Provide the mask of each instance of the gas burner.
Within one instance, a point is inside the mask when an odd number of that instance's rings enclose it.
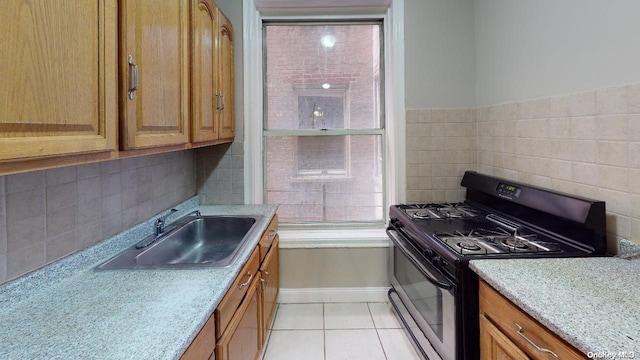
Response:
[[[495,230],[479,229],[477,230],[485,234],[484,239],[494,244],[500,245],[506,248],[511,252],[530,252],[537,251],[540,249],[535,242],[538,237],[534,234],[522,234],[522,230],[519,232],[517,228],[512,232],[507,231],[502,228],[496,228]]]
[[[463,250],[472,251],[479,251],[482,249],[481,248],[475,241],[465,239],[460,241],[456,242],[456,246]]]
[[[474,209],[463,203],[456,203],[454,204],[442,204],[437,206],[436,211],[441,214],[445,218],[472,218],[478,216],[478,211]]]
[[[502,245],[503,245],[508,248],[514,250],[529,250],[531,247],[528,245],[527,241],[522,238],[512,237],[506,237],[501,240]]]
[[[469,233],[464,234],[456,230],[454,233],[446,233],[434,234],[438,239],[446,244],[461,255],[472,254],[479,254],[494,253],[498,251],[492,246],[483,240],[482,236],[477,234],[474,230]]]
[[[415,218],[422,219],[427,219],[434,218],[434,214],[431,212],[425,209],[421,210],[419,210],[413,213],[413,217]]]
[[[469,216],[465,212],[461,210],[454,207],[445,207],[438,209],[438,211],[445,216],[443,217],[450,218],[463,218]]]
[[[477,210],[473,209],[464,203],[446,203],[442,204],[432,203],[426,203],[424,204],[411,204],[402,206],[405,212],[413,219],[451,219],[472,218],[478,216],[479,212]]]

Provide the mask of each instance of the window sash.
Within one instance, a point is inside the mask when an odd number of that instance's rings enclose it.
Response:
[[[263,132],[264,106],[263,99],[264,87],[263,48],[263,23],[273,20],[284,21],[294,21],[299,19],[337,21],[344,19],[371,19],[384,20],[384,36],[385,58],[380,60],[385,64],[385,73],[380,76],[384,81],[385,95],[381,109],[384,114],[386,131],[381,149],[385,157],[384,175],[386,187],[385,204],[403,203],[405,199],[406,183],[406,155],[404,147],[405,121],[405,97],[404,14],[404,3],[400,1],[393,1],[390,7],[375,11],[368,9],[366,14],[357,15],[352,12],[331,12],[311,16],[302,9],[287,12],[275,11],[265,12],[251,0],[244,0],[242,4],[245,35],[244,50],[244,87],[245,91],[244,112],[244,128],[245,138],[242,151],[247,155],[244,165],[245,179],[245,204],[264,204],[263,186],[265,178],[263,165],[262,167],[265,136]],[[282,226],[282,247],[354,247],[387,246],[388,238],[384,232],[385,224],[356,226],[337,224],[335,230],[317,227],[312,224],[307,226]]]

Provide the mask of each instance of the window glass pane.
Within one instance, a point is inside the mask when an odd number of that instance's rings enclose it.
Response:
[[[298,173],[313,173],[326,174],[339,172],[346,173],[346,169],[347,161],[346,156],[347,136],[305,136],[297,138],[297,158]]]
[[[266,203],[279,205],[278,213],[280,221],[284,223],[312,223],[329,222],[333,223],[352,222],[380,222],[384,221],[383,196],[383,186],[381,173],[382,159],[380,155],[382,135],[337,135],[335,136],[270,136],[265,138],[266,146]]]
[[[270,24],[265,27],[265,58],[266,63],[265,80],[266,128],[270,130],[279,129],[321,129],[325,128],[356,129],[381,129],[380,92],[380,50],[380,24],[319,25],[280,25]]]
[[[344,129],[345,119],[343,97],[321,96],[306,96],[300,95],[298,98],[298,120],[299,118],[298,128],[303,129]]]

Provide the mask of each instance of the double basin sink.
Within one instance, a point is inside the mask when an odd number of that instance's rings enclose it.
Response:
[[[123,269],[186,268],[205,267],[223,267],[232,264],[248,241],[258,235],[256,224],[263,216],[192,216],[188,215],[167,226],[159,235],[151,235],[135,245],[130,247],[96,267],[96,270]]]

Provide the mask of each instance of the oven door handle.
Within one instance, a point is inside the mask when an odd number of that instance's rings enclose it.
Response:
[[[454,284],[445,281],[441,281],[437,279],[433,278],[431,274],[425,267],[411,252],[404,243],[398,234],[396,230],[388,229],[387,233],[395,244],[396,244],[401,251],[410,261],[425,277],[429,282],[438,287],[445,290],[450,290],[454,288]]]

